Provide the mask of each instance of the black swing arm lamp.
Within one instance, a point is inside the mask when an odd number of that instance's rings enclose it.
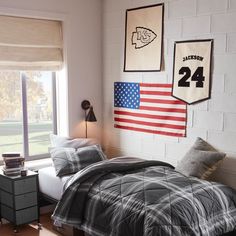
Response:
[[[87,137],[87,122],[96,122],[97,120],[93,110],[93,106],[91,106],[90,102],[87,100],[83,100],[81,104],[82,109],[85,111],[85,125],[86,139]]]

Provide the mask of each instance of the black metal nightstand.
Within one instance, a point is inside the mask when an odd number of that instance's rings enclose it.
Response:
[[[41,229],[41,226],[39,217],[38,194],[38,173],[28,170],[26,176],[9,176],[5,175],[1,169],[0,171],[0,219],[4,218],[14,224],[14,232],[17,232],[17,226],[24,224],[30,223],[37,220],[39,229]]]

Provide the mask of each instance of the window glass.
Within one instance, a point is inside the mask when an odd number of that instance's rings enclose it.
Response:
[[[48,148],[50,144],[49,135],[51,133],[53,133],[53,103],[52,98],[53,100],[52,76],[52,72],[43,72],[25,72],[26,77],[27,97],[28,130],[29,148],[29,156],[43,154],[48,153]]]
[[[12,152],[14,151],[23,153],[23,138],[22,115],[21,91],[20,72],[10,71],[0,71],[0,160],[3,152]]]
[[[49,71],[46,72],[42,71],[31,71],[27,72],[15,71],[0,71],[0,161],[3,152],[19,152],[26,158],[40,158],[47,155],[50,144],[49,135],[55,131],[56,133],[56,117],[52,115],[56,113],[53,106],[56,102],[55,85],[55,72]]]

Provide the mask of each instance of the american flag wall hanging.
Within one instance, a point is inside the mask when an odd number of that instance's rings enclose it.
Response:
[[[171,96],[172,84],[137,83],[123,82],[114,82],[114,127],[117,128],[141,132],[180,137],[185,137],[186,135],[187,108],[186,103]]]

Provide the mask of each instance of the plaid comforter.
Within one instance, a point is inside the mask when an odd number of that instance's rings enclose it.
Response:
[[[53,214],[53,219],[63,223],[72,225],[83,230],[93,236],[149,236],[164,235],[179,236],[202,235],[217,236],[231,231],[236,230],[236,192],[232,189],[222,184],[202,180],[195,178],[189,178],[175,171],[169,164],[156,161],[146,161],[136,158],[129,158],[117,158],[97,163],[86,168],[79,172],[67,183],[67,187]]]

